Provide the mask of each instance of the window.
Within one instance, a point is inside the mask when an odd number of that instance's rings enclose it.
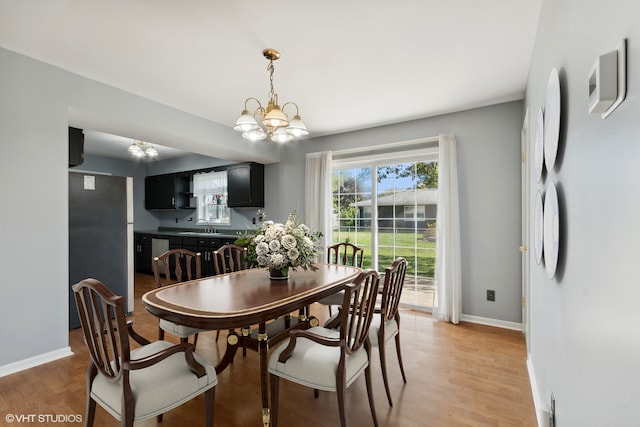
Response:
[[[230,211],[227,205],[227,174],[224,170],[223,172],[212,172],[195,174],[193,178],[194,196],[197,200],[197,220],[206,220],[209,224],[230,224]]]
[[[419,220],[424,221],[425,219],[425,212],[426,210],[424,205],[417,206],[411,205],[404,205],[404,219],[408,221],[415,221]]]
[[[402,299],[403,305],[429,310],[433,307],[435,293],[434,278],[436,246],[435,229],[437,206],[438,150],[436,143],[427,148],[369,156],[341,158],[334,156],[332,179],[333,213],[332,239],[334,243],[347,241],[365,249],[364,268],[373,268],[382,273],[398,256],[407,259],[408,265]]]

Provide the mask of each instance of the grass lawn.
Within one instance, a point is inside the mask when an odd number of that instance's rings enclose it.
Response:
[[[407,274],[433,278],[435,261],[435,242],[425,240],[423,232],[403,232],[381,231],[378,235],[378,264],[380,271],[390,265],[394,259],[401,256],[407,259],[408,263]],[[347,241],[365,249],[363,268],[371,268],[371,232],[367,230],[343,230],[333,229],[333,239],[334,243]]]

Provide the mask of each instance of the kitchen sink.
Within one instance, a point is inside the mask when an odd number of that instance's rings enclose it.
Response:
[[[204,232],[190,231],[186,231],[184,232],[180,232],[177,234],[184,235],[204,236],[215,236],[220,235],[223,233],[215,232]]]

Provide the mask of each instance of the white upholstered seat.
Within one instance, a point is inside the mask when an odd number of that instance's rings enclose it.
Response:
[[[366,270],[359,274],[353,283],[346,286],[339,316],[335,319],[340,329],[332,329],[321,327],[315,327],[308,330],[290,330],[290,340],[274,350],[269,360],[268,367],[271,384],[271,427],[277,427],[278,419],[279,379],[282,378],[314,389],[316,396],[319,390],[337,392],[340,421],[342,427],[347,425],[344,400],[346,389],[364,372],[368,397],[374,425],[378,427],[373,398],[370,368],[370,346],[369,329],[374,312],[380,279],[376,271]]]

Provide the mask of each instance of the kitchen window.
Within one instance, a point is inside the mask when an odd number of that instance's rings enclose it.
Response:
[[[226,171],[218,172],[198,173],[193,176],[193,192],[197,202],[196,212],[198,220],[205,220],[210,224],[217,224],[230,225],[230,210],[227,204],[227,175]]]

